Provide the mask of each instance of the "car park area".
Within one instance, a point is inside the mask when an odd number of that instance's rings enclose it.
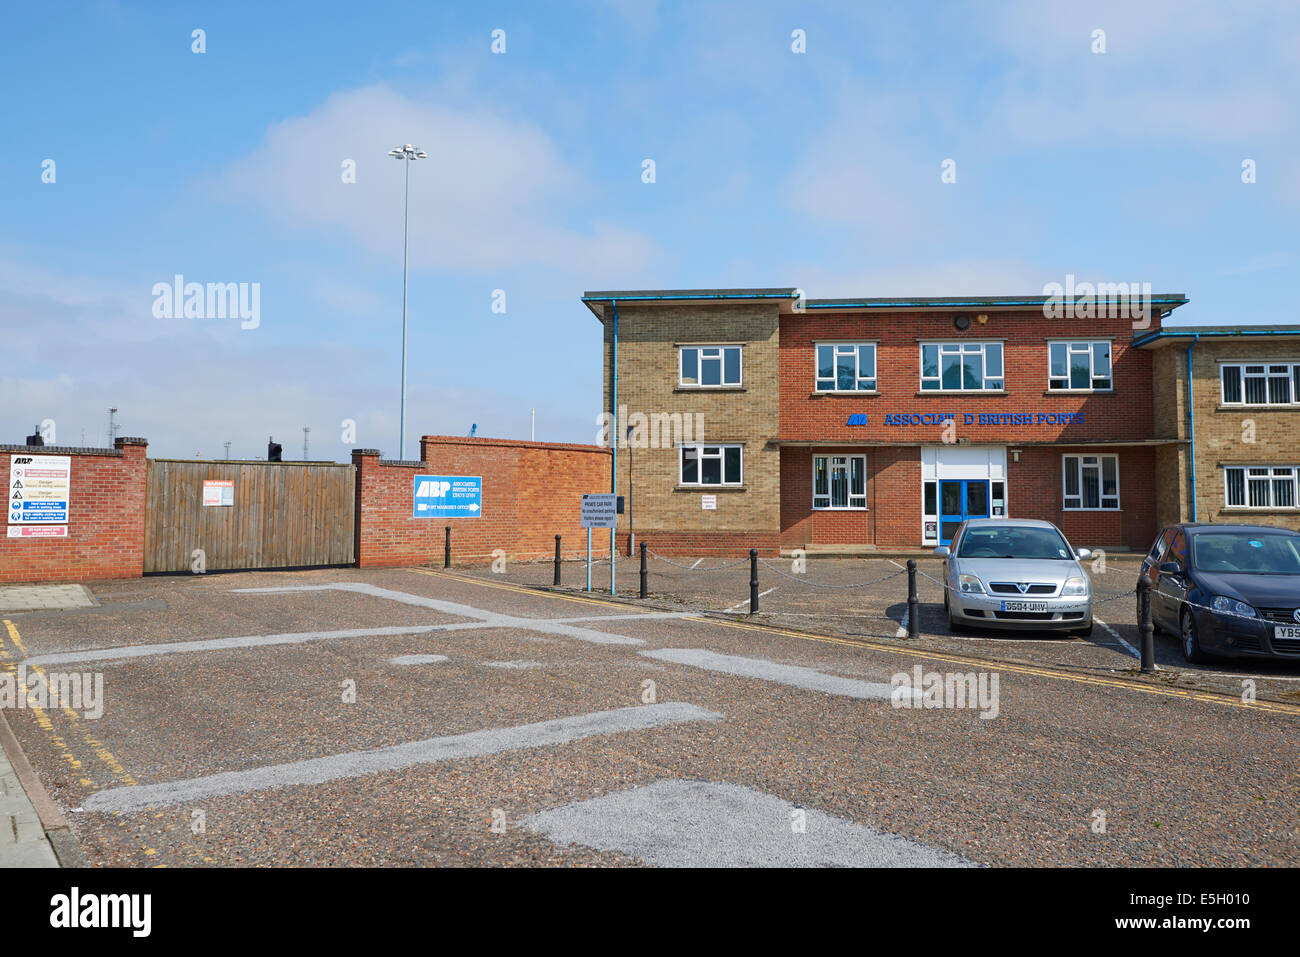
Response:
[[[934,583],[925,577],[922,640],[898,638],[905,579],[887,560],[808,566],[809,580],[829,586],[889,573],[869,598],[825,600],[775,574],[764,575],[765,606],[755,622],[708,614],[746,596],[736,565],[697,593],[639,603],[532,588],[522,582],[541,566],[518,565],[513,576],[482,570],[332,570],[158,578],[93,586],[94,607],[4,613],[4,669],[103,675],[102,715],[64,707],[6,712],[28,759],[93,865],[693,863],[1116,864],[1295,864],[1300,852],[1292,833],[1299,706],[1286,701],[1292,673],[1261,674],[1259,701],[1242,702],[1238,675],[1217,686],[1207,672],[1190,681],[1182,669],[1139,681],[1131,672],[1132,600],[1117,600],[1107,621],[1117,636],[1076,639],[944,635]],[[897,679],[921,672],[996,677],[992,699],[922,708],[896,706]],[[708,581],[696,568],[658,586]]]

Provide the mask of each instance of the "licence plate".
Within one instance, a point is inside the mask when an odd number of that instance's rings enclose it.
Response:
[[[1300,639],[1300,626],[1290,625],[1276,625],[1274,631],[1274,637],[1278,639]]]
[[[1046,612],[1048,607],[1046,602],[1021,601],[1003,601],[1001,604],[1001,610],[1005,612]]]

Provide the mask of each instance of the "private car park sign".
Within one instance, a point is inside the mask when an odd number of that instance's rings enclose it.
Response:
[[[7,510],[8,524],[21,526],[58,524],[65,525],[68,521],[70,490],[70,456],[13,455],[11,462]],[[34,537],[21,532],[17,535],[10,529],[10,537]]]
[[[477,517],[482,513],[482,477],[416,475],[414,479],[413,518]]]

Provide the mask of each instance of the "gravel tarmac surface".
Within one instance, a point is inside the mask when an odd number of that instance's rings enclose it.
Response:
[[[786,846],[785,863],[834,863],[814,841],[789,848],[791,806],[900,846],[988,865],[1297,865],[1300,861],[1299,707],[1261,698],[1260,705],[1124,674],[1124,650],[1073,640],[979,647],[937,635],[906,643],[882,624],[868,641],[830,628],[798,633],[785,618],[768,627],[696,616],[644,617],[655,608],[531,590],[496,575],[345,568],[164,578],[90,586],[101,604],[164,602],[115,614],[8,616],[0,668],[43,655],[256,635],[439,626],[423,633],[358,635],[67,664],[67,669],[104,674],[105,712],[97,722],[66,711],[10,711],[9,720],[42,782],[69,817],[92,865],[616,866],[680,862],[698,853],[703,834],[730,847],[726,861]],[[431,762],[368,768],[358,754],[465,736],[488,742],[526,727],[659,705],[720,715],[456,754]],[[920,664],[926,672],[999,674],[997,719],[983,720],[976,708],[896,708],[886,699],[827,692],[837,688],[887,684]],[[731,810],[674,817],[649,798],[678,792],[658,782],[686,782]],[[171,784],[186,799],[149,808],[108,810],[113,792]],[[288,783],[267,770],[340,757],[360,772]],[[429,600],[415,605],[352,589],[249,593],[241,589],[353,583]],[[574,810],[586,841],[523,826],[564,807]],[[182,784],[230,773],[259,786],[237,793],[186,791]],[[810,673],[847,680],[821,688],[775,680]],[[697,664],[726,656],[765,663],[717,671]],[[651,603],[678,612],[706,607],[675,597]],[[744,596],[714,588],[708,607],[725,607]],[[783,809],[768,829],[752,815],[763,806]],[[428,665],[394,664],[396,658],[433,655],[447,659]],[[1079,660],[1045,656],[1068,645]],[[448,604],[471,609],[474,615],[448,614]],[[885,863],[863,852],[857,863]]]

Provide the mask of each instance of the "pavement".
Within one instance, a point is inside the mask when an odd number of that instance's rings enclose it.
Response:
[[[36,810],[25,791],[7,754],[0,749],[0,868],[45,867],[52,868],[60,865],[47,838]]]
[[[764,616],[721,612],[747,596],[747,569],[662,569],[655,598],[644,602],[553,591],[522,579],[550,579],[550,566],[511,566],[505,576],[478,569],[333,569],[182,576],[94,584],[95,608],[0,615],[0,666],[102,686],[102,698],[6,714],[26,762],[91,866],[1225,866],[1294,866],[1300,862],[1298,705],[1279,695],[1244,699],[1233,667],[1227,679],[1141,678],[1124,646],[1103,631],[1092,640],[981,641],[940,630],[927,600],[921,640],[897,637],[906,608],[896,576],[860,589],[869,574],[897,572],[887,560],[810,566],[809,574],[836,599],[816,598],[764,566]],[[1289,676],[1282,667],[1266,687],[1285,690]]]

